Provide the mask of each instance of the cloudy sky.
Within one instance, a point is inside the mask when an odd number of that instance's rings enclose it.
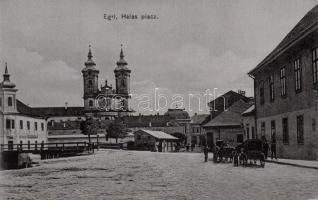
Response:
[[[56,0],[18,0],[0,0],[0,60],[1,72],[4,72],[4,63],[8,62],[9,71],[19,90],[17,97],[30,106],[64,106],[66,101],[71,106],[79,106],[83,105],[82,96],[83,92],[81,70],[86,59],[89,44],[91,44],[94,58],[100,71],[99,82],[102,83],[107,79],[114,84],[113,71],[119,56],[120,44],[124,45],[125,60],[129,63],[131,71],[131,92],[135,94],[153,94],[156,87],[160,93],[167,95],[169,101],[175,93],[181,95],[185,98],[183,107],[189,110],[188,94],[202,94],[207,89],[217,88],[218,94],[231,90],[245,90],[249,96],[253,95],[253,80],[247,76],[247,72],[258,64],[282,39],[309,10],[318,3],[313,0],[273,0],[269,1],[219,0],[198,0],[194,1],[180,0],[146,1],[138,0],[111,0],[101,1],[73,0],[68,1]],[[155,14],[158,18],[154,20],[121,20],[121,14],[135,14],[139,16],[145,14]],[[115,14],[119,20],[104,20],[104,14],[110,15]],[[198,112],[198,105],[191,105],[191,113]],[[132,107],[139,112],[136,107],[138,102],[135,98],[132,102]],[[158,112],[153,109],[150,113]]]

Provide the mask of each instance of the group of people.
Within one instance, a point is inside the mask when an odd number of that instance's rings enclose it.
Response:
[[[270,145],[267,141],[265,136],[262,136],[263,146],[263,152],[265,156],[265,159],[269,158],[268,157],[268,153],[270,150],[271,154],[271,159],[276,159],[277,161],[276,144],[276,139],[274,138],[271,140]],[[203,150],[205,161],[206,163],[208,160],[208,155],[209,149],[207,145],[205,146],[204,146]]]
[[[270,144],[267,141],[265,136],[262,136],[263,146],[263,152],[265,156],[265,159],[269,158],[268,157],[268,151],[272,152],[271,153],[271,159],[274,159],[274,157],[277,161],[276,145],[276,140],[277,139],[273,138]]]

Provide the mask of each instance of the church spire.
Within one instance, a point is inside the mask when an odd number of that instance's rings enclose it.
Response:
[[[2,87],[5,88],[14,88],[15,86],[15,84],[10,81],[10,74],[8,72],[7,62],[5,62],[5,73],[3,74],[3,78]]]
[[[117,63],[117,65],[128,65],[128,63],[124,60],[123,45],[121,44],[120,59]]]
[[[89,60],[91,60],[93,56],[92,57],[91,46],[90,44],[89,46],[88,59]]]
[[[7,63],[6,61],[5,64],[5,74],[8,74]]]
[[[92,56],[91,45],[89,45],[88,57],[87,55],[88,58],[86,62],[85,61],[85,65],[86,67],[91,66],[95,66],[96,65],[94,61],[92,60],[93,54]]]
[[[5,73],[3,74],[4,80],[5,81],[10,81],[10,74],[8,72],[7,62],[5,62]]]
[[[121,50],[120,55],[120,59],[123,59],[124,57],[123,49],[123,45],[121,43]]]

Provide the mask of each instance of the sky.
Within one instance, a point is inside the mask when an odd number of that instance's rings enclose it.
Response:
[[[253,68],[271,51],[309,10],[317,4],[318,0],[226,0],[164,0],[160,1],[138,0],[71,0],[67,1],[57,0],[0,0],[0,73],[4,72],[5,61],[7,62],[11,80],[18,86],[17,98],[31,106],[64,106],[66,101],[71,106],[83,106],[83,84],[81,71],[87,58],[88,45],[92,45],[93,58],[100,72],[99,83],[104,83],[106,79],[114,85],[114,70],[119,59],[120,46],[122,43],[125,56],[131,70],[131,92],[136,98],[131,99],[131,107],[138,113],[148,114],[166,111],[168,107],[175,107],[174,97],[179,96],[178,108],[184,108],[192,114],[196,112],[201,113],[209,113],[205,108],[206,100],[203,96],[209,88],[214,93],[214,97],[230,90],[244,90],[248,96],[253,96],[253,80],[246,74]],[[139,109],[150,106],[139,106],[145,94],[151,101],[150,109]],[[166,107],[164,98],[158,101],[161,109],[156,109],[155,95],[163,96],[168,99]],[[121,19],[122,14],[138,15],[138,19]],[[144,14],[156,15],[156,19],[139,19]],[[104,20],[104,14],[117,16],[117,20]],[[198,94],[202,100],[191,99],[191,94]]]

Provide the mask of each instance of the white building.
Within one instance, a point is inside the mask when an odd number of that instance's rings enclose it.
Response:
[[[17,90],[15,84],[10,81],[10,76],[8,72],[7,63],[5,67],[5,72],[3,76],[3,80],[0,84],[0,144],[17,144],[21,142],[25,144],[29,142],[30,143],[36,143],[47,142],[47,129],[46,120],[40,116],[32,115],[31,108],[19,101],[16,97]]]

